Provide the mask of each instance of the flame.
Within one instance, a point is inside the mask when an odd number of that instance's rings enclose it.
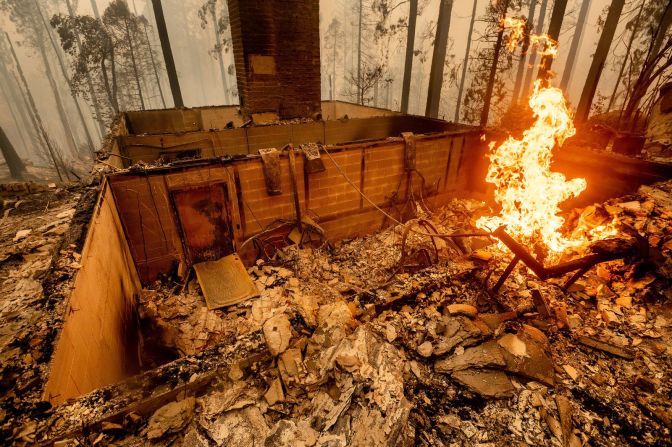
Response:
[[[553,87],[542,87],[541,80],[537,80],[529,101],[535,120],[531,127],[524,132],[521,139],[509,137],[495,149],[495,142],[490,142],[490,164],[485,180],[495,185],[495,200],[501,207],[500,215],[480,217],[475,224],[479,227],[490,231],[504,224],[508,233],[524,244],[535,247],[542,245],[546,250],[548,259],[557,259],[565,250],[586,246],[589,241],[616,234],[614,222],[592,227],[581,223],[568,238],[560,232],[565,220],[560,215],[559,204],[569,198],[578,196],[587,186],[585,179],[579,178],[568,180],[563,174],[551,171],[552,152],[555,145],[562,146],[565,140],[575,134],[572,116],[562,91]],[[526,27],[525,20],[505,17],[501,22],[503,29],[510,31],[505,45],[512,52],[523,38]],[[558,56],[558,43],[546,35],[529,35],[530,44],[544,55]]]
[[[507,16],[500,20],[500,26],[505,30],[509,31],[506,41],[506,47],[509,52],[513,52],[518,45],[524,38],[527,24],[526,20]],[[545,34],[531,34],[528,36],[530,47],[535,48],[540,56],[550,56],[554,58],[558,55],[558,42]]]
[[[564,175],[550,170],[553,149],[556,143],[560,145],[568,138],[575,134],[572,118],[561,90],[553,87],[542,88],[539,79],[535,84],[529,103],[536,119],[533,125],[523,133],[522,139],[518,140],[510,137],[495,149],[495,142],[490,143],[490,164],[485,181],[495,184],[495,201],[503,207],[499,216],[485,217],[478,219],[477,226],[486,229],[493,229],[501,225],[506,225],[507,231],[523,243],[533,244],[540,241],[552,252],[559,253],[582,244],[582,240],[573,240],[565,238],[558,232],[565,220],[557,214],[560,212],[559,203],[582,192],[586,187],[585,179],[578,178],[567,181]]]
[[[505,17],[500,20],[500,25],[503,29],[507,30],[507,29],[511,32],[507,37],[506,43],[506,47],[509,52],[513,52],[517,46],[519,42],[523,39],[526,27],[527,22],[522,19],[510,17]]]

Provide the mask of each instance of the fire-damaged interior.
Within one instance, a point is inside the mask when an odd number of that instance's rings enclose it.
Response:
[[[12,302],[29,301],[32,313],[24,318],[10,306],[2,309],[2,376],[16,385],[0,403],[0,412],[22,431],[4,424],[0,433],[46,445],[264,445],[337,446],[353,445],[502,446],[670,445],[672,426],[672,177],[671,165],[612,151],[613,141],[588,147],[585,142],[598,136],[589,126],[575,128],[561,91],[536,84],[530,104],[535,117],[526,130],[512,134],[338,101],[319,101],[319,45],[314,42],[318,19],[316,6],[305,29],[289,34],[288,18],[269,18],[267,9],[231,1],[241,105],[127,112],[119,114],[101,151],[95,172],[77,188],[23,184],[1,187],[31,205],[7,214],[0,271],[8,276],[1,293],[13,288]],[[294,83],[298,62],[302,62],[304,89]],[[287,35],[282,51],[268,43]],[[268,28],[253,27],[261,15]],[[27,298],[39,288],[45,298]]]

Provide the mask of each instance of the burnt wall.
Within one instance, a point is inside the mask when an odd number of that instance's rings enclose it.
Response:
[[[126,240],[109,185],[105,185],[94,212],[82,253],[82,265],[75,280],[74,288],[68,302],[64,324],[61,330],[52,361],[49,378],[44,391],[44,399],[55,405],[100,387],[116,382],[139,372],[138,345],[138,331],[135,314],[135,295],[141,291],[141,285]]]
[[[319,0],[227,0],[230,20],[240,104],[244,114],[273,113],[282,118],[311,117],[320,111],[320,73]]]
[[[283,155],[280,161],[282,194],[270,196],[266,191],[261,160],[256,157],[224,164],[211,162],[205,166],[114,175],[109,178],[132,254],[143,283],[153,282],[158,274],[176,270],[186,260],[172,197],[174,191],[215,183],[226,183],[233,206],[232,218],[235,241],[238,246],[249,237],[260,232],[279,219],[294,219],[288,159]],[[369,233],[386,224],[384,216],[360,196],[327,155],[322,155],[326,171],[310,174],[304,173],[303,157],[297,156],[297,187],[302,213],[315,217],[332,241]],[[414,176],[414,194],[437,198],[470,194],[482,188],[485,173],[480,162],[486,148],[475,132],[454,132],[432,135],[418,135],[416,142],[416,165],[425,180],[424,189],[419,176]],[[404,167],[405,144],[402,138],[391,138],[387,140],[328,148],[334,159],[350,180],[379,206],[387,208],[405,200],[407,194]]]
[[[404,132],[412,132],[418,134],[457,130],[459,126],[442,121],[407,115],[396,115],[379,117],[346,119],[281,125],[274,125],[207,131],[198,131],[170,134],[146,135],[125,135],[117,138],[127,167],[139,161],[150,162],[162,156],[175,156],[186,151],[196,151],[203,158],[227,155],[256,154],[259,149],[272,147],[281,148],[287,144],[320,143],[334,145],[361,140],[383,139],[392,136],[397,136]]]

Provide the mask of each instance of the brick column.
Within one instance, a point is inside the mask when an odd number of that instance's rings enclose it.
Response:
[[[240,103],[244,116],[257,117],[286,119],[304,117],[313,117],[320,112],[320,54],[319,31],[319,0],[227,0],[228,4]]]

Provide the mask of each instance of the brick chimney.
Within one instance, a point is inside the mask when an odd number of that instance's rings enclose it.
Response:
[[[314,117],[320,110],[320,56],[319,33],[319,0],[227,0],[229,12],[240,103],[244,115],[259,121],[269,120],[276,116],[281,119]]]

